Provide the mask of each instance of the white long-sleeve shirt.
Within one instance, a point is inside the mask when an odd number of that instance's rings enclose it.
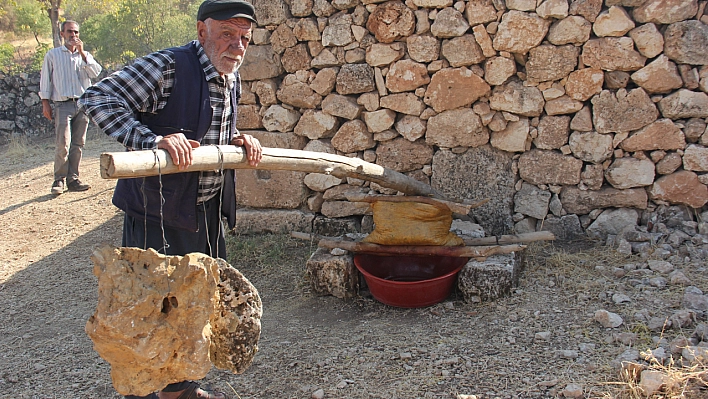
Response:
[[[39,94],[40,98],[55,101],[63,101],[74,98],[80,97],[88,87],[92,84],[91,79],[96,78],[100,73],[102,68],[88,52],[84,52],[86,56],[85,62],[78,51],[71,52],[66,46],[61,46],[48,51],[44,59],[41,71],[40,89]]]

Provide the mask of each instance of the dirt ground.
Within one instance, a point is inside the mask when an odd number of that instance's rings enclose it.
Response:
[[[233,236],[229,238],[230,263],[250,279],[260,292],[264,308],[259,352],[252,366],[241,376],[213,369],[204,382],[228,392],[235,398],[310,398],[321,388],[325,398],[455,398],[459,395],[475,395],[479,398],[557,398],[569,383],[581,385],[585,398],[612,397],[619,377],[611,362],[628,348],[612,338],[619,332],[638,332],[635,349],[653,349],[652,334],[632,316],[640,309],[657,316],[668,315],[679,308],[683,287],[635,287],[609,273],[613,267],[637,261],[580,243],[562,247],[558,244],[537,245],[527,249],[528,262],[517,290],[509,297],[482,304],[466,304],[457,292],[441,304],[421,309],[390,308],[364,294],[352,300],[313,296],[305,277],[305,262],[315,248],[309,242],[273,236]],[[121,151],[121,146],[93,131],[87,143],[81,170],[81,179],[93,186],[90,191],[51,196],[53,145],[52,141],[0,148],[0,224],[2,228],[0,280],[0,398],[120,398],[111,385],[109,365],[92,350],[92,343],[84,332],[85,322],[95,310],[97,285],[89,255],[102,242],[119,246],[122,216],[110,203],[115,182],[99,178],[98,155],[105,151]],[[619,329],[603,329],[593,318],[594,311],[604,309],[620,314],[626,321]],[[708,291],[703,272],[694,265],[683,265],[683,270],[702,290]],[[613,293],[624,293],[632,299],[629,304],[617,305],[610,299]]]

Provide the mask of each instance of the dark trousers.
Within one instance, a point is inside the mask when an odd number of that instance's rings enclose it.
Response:
[[[124,220],[122,247],[136,247],[144,249],[151,248],[168,255],[177,255],[181,256],[193,252],[199,252],[214,257],[226,259],[226,248],[219,204],[219,195],[198,206],[197,218],[198,224],[198,231],[194,232],[164,226],[164,236],[161,224],[132,217],[126,214]]]
[[[193,232],[164,226],[164,241],[163,237],[163,227],[159,224],[132,217],[126,214],[124,220],[122,247],[136,247],[144,249],[151,248],[168,255],[177,255],[182,256],[189,253],[198,252],[214,257],[226,259],[226,247],[220,209],[219,196],[218,196],[198,206],[197,218],[198,222],[198,232]],[[189,385],[188,381],[178,382],[161,389],[165,392],[177,392],[186,389]],[[130,396],[124,398],[129,399],[155,399],[156,396]]]

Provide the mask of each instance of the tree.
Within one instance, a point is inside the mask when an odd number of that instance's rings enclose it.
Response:
[[[105,64],[124,64],[139,56],[164,48],[183,44],[190,40],[196,38],[196,9],[199,5],[192,2],[186,7],[189,11],[185,12],[180,10],[180,4],[186,0],[123,0],[114,12],[89,17],[82,25],[82,34],[85,42],[90,43],[95,49],[96,54]]]
[[[49,17],[52,31],[53,44],[55,48],[61,46],[62,44],[61,36],[59,34],[61,30],[60,27],[60,9],[62,0],[36,0],[42,5],[47,12]]]
[[[40,43],[39,36],[51,33],[50,25],[44,15],[40,5],[35,0],[26,0],[19,3],[16,9],[17,23],[22,31],[28,31],[33,35],[39,46]]]

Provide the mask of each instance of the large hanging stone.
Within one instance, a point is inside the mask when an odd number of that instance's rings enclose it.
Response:
[[[217,260],[200,253],[193,253],[183,256],[164,256],[151,249],[102,247],[93,253],[94,273],[98,278],[98,303],[95,314],[87,321],[86,332],[94,343],[94,350],[111,365],[111,375],[114,387],[122,395],[147,395],[171,383],[187,380],[198,380],[205,376],[213,364],[240,374],[250,365],[256,352],[260,332],[261,302],[256,289],[236,270],[222,260]]]

